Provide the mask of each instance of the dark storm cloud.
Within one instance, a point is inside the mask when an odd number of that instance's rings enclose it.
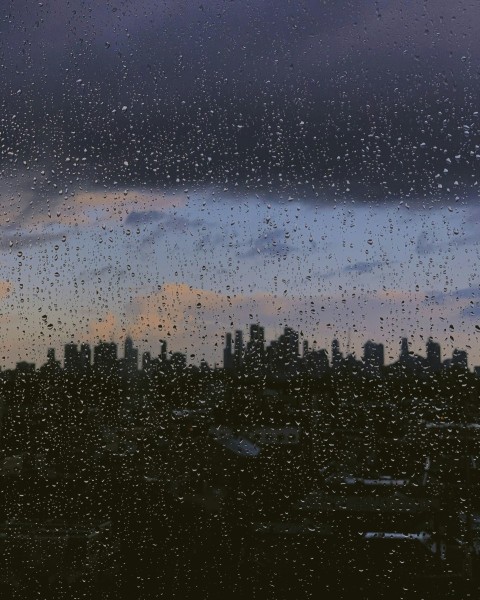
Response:
[[[243,257],[250,258],[257,256],[258,254],[272,256],[284,256],[292,252],[295,248],[288,244],[286,240],[289,235],[285,229],[276,229],[273,231],[267,231],[259,238],[250,240],[251,246],[247,251],[242,254]]]
[[[219,2],[154,1],[89,3],[56,1],[37,3],[16,0],[4,7],[1,22],[3,137],[0,158],[7,173],[25,161],[29,167],[47,164],[68,180],[183,185],[194,183],[267,190],[296,189],[307,193],[356,194],[385,197],[391,194],[442,196],[470,189],[478,169],[479,141],[477,107],[480,5],[455,0],[420,3],[405,0],[373,2],[257,0],[251,3]]]
[[[347,266],[343,269],[345,273],[352,273],[361,274],[370,273],[384,264],[379,261],[372,261],[368,262],[364,261],[360,261]]]
[[[451,250],[455,248],[476,244],[479,242],[479,235],[477,231],[466,233],[455,230],[450,239],[446,241],[440,241],[430,236],[425,232],[422,232],[417,239],[416,250],[418,255],[427,255]]]
[[[59,242],[65,235],[65,231],[44,231],[40,233],[32,233],[24,230],[4,228],[0,236],[0,251],[4,252],[8,251],[27,250],[55,242]]]
[[[433,302],[439,304],[448,301],[468,300],[474,301],[478,304],[477,300],[480,299],[480,287],[476,286],[463,288],[446,293],[438,291],[432,291],[430,295],[425,298],[424,303],[429,303]],[[464,310],[469,310],[468,308]]]
[[[126,224],[133,226],[144,225],[148,225],[157,223],[161,223],[160,229],[167,231],[171,231],[196,230],[206,223],[203,219],[195,218],[192,219],[181,215],[173,215],[155,210],[149,210],[147,211],[133,211],[129,213],[126,219]]]
[[[117,269],[110,264],[102,267],[101,268],[89,269],[82,271],[79,276],[80,279],[84,279],[91,280],[95,277],[98,283],[105,282],[107,276],[113,275],[112,279],[117,279],[115,280],[124,279],[128,274],[128,269]]]
[[[474,319],[478,320],[480,316],[480,302],[475,302],[477,303],[473,303],[469,306],[463,308],[460,312],[460,316],[463,320],[465,318],[468,319]]]
[[[160,211],[152,210],[140,212],[138,211],[133,211],[129,213],[126,219],[126,224],[131,225],[142,225],[149,224],[160,221],[165,217]]]

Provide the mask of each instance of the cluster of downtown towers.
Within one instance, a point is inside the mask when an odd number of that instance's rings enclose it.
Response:
[[[287,326],[282,334],[267,345],[265,338],[265,328],[258,324],[250,324],[249,341],[244,343],[243,331],[237,330],[234,334],[226,333],[223,354],[223,368],[227,372],[263,373],[285,377],[304,373],[314,377],[321,377],[331,372],[347,371],[379,374],[385,366],[384,344],[368,341],[364,344],[362,360],[358,360],[352,353],[342,353],[339,341],[334,339],[331,345],[331,357],[326,349],[318,349],[305,340],[300,351],[299,333]],[[80,373],[93,369],[102,372],[116,371],[127,376],[135,374],[139,369],[139,351],[128,336],[124,345],[124,358],[118,358],[118,345],[114,342],[101,342],[92,349],[90,345],[85,343],[79,346],[73,343],[66,344],[64,348],[64,368],[65,372]],[[430,338],[426,344],[426,357],[420,356],[410,351],[407,338],[402,338],[399,359],[389,367],[410,371],[435,372],[452,369],[468,370],[468,356],[465,350],[455,349],[451,358],[442,361],[441,345]],[[187,368],[187,356],[180,352],[167,352],[167,342],[162,340],[160,344],[161,350],[158,357],[153,357],[149,351],[142,354],[141,368],[145,373],[166,370],[183,370]],[[54,349],[48,349],[46,364],[42,368],[61,369],[60,362],[56,360]],[[17,370],[34,371],[36,365],[20,361],[17,365]],[[210,371],[209,365],[203,360],[199,370]],[[475,371],[478,375],[480,370],[476,366]]]

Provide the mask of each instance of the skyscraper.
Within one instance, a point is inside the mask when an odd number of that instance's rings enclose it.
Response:
[[[64,368],[66,372],[73,373],[78,373],[80,369],[80,358],[78,350],[77,345],[71,342],[64,346]]]
[[[243,361],[243,354],[244,350],[243,343],[243,332],[240,330],[235,330],[234,351],[234,365],[237,370],[242,367]]]
[[[294,361],[298,358],[299,352],[299,336],[298,332],[289,327],[285,327],[284,332],[285,345],[287,350],[287,359]]]
[[[332,367],[335,371],[336,370],[340,369],[343,363],[343,356],[340,350],[340,345],[338,340],[334,339],[332,342]]]
[[[80,347],[80,368],[81,372],[87,371],[91,366],[91,349],[90,345],[86,343],[82,343]]]
[[[47,353],[47,359],[46,363],[42,366],[41,371],[44,373],[48,373],[51,375],[57,375],[60,373],[61,369],[60,361],[57,361],[55,355],[55,348],[48,348]]]
[[[97,370],[104,372],[112,372],[115,368],[117,364],[117,345],[113,342],[101,342],[94,347],[94,365]]]
[[[454,349],[452,355],[451,364],[450,362],[451,367],[455,367],[463,371],[468,371],[468,355],[466,351],[458,349]]]
[[[309,352],[309,344],[308,340],[304,340],[303,343],[302,348],[303,346],[303,357],[307,357],[306,356]]]
[[[258,324],[250,324],[250,343],[259,344],[264,344],[265,340],[265,332],[264,327]]]
[[[374,369],[378,370],[384,366],[384,345],[369,340],[365,343],[364,348],[363,361],[365,366],[369,369]]]
[[[144,351],[142,357],[142,370],[145,372],[149,372],[151,369],[152,364],[151,353],[147,351]]]
[[[128,375],[134,374],[138,369],[138,349],[134,348],[133,340],[128,336],[125,341],[124,354],[124,362],[126,371]]]
[[[160,340],[160,355],[159,357],[161,362],[166,363],[167,361],[167,342],[164,340]]]
[[[399,360],[403,363],[405,362],[409,362],[410,355],[409,350],[408,338],[404,337],[401,340],[401,345],[400,356]]]
[[[426,345],[427,361],[427,365],[433,372],[437,372],[441,370],[442,363],[441,358],[441,349],[440,344],[432,340],[432,338],[429,338]]]
[[[251,324],[250,329],[250,339],[247,345],[245,356],[245,363],[250,372],[257,374],[259,374],[261,369],[263,371],[265,355],[265,335],[264,328],[258,324]]]
[[[234,366],[234,356],[232,352],[232,334],[227,332],[225,340],[225,347],[223,353],[223,365],[225,370],[228,371],[232,370]]]

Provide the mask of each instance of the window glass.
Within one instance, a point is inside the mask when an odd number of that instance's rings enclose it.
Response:
[[[0,7],[0,573],[0,590],[5,598],[356,598],[475,598],[480,586],[479,422],[480,328],[478,165],[480,160],[478,39],[480,5],[466,0],[411,1],[167,0],[45,1],[5,0]]]

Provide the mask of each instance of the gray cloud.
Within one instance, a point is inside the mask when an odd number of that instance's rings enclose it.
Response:
[[[267,231],[259,238],[250,240],[251,247],[241,255],[246,258],[251,258],[259,255],[276,256],[287,255],[296,249],[294,247],[289,245],[286,241],[288,233],[283,229],[275,229],[271,231]]]
[[[133,211],[129,213],[126,219],[126,224],[131,225],[141,225],[150,224],[164,220],[165,216],[162,212],[155,210],[150,210],[141,212],[137,211]]]
[[[65,234],[65,231],[45,231],[37,233],[33,233],[18,229],[3,232],[0,238],[0,251],[15,250],[23,250],[40,246],[42,245],[61,241]]]
[[[464,300],[468,299],[473,300],[480,299],[480,286],[471,286],[473,287],[463,288],[449,292],[431,291],[424,301],[426,303],[434,302],[439,304],[448,300]]]
[[[479,236],[477,232],[454,232],[450,240],[443,241],[439,241],[434,237],[429,236],[426,232],[422,232],[417,239],[416,248],[417,254],[422,255],[426,255],[451,250],[456,248],[478,243],[479,239]]]
[[[376,269],[382,266],[383,263],[379,261],[370,261],[368,262],[360,261],[347,266],[343,269],[345,273],[354,273],[361,274],[370,273]]]
[[[460,312],[460,316],[461,318],[472,319],[479,319],[480,317],[480,302],[475,302],[477,303],[473,303],[469,306],[463,308]]]
[[[395,194],[441,197],[457,182],[458,194],[471,188],[471,174],[478,170],[477,149],[480,140],[476,107],[479,74],[473,59],[480,49],[475,23],[480,22],[480,7],[457,0],[422,4],[409,1],[366,3],[336,0],[326,3],[259,0],[252,4],[141,0],[131,4],[65,2],[54,0],[40,4],[14,3],[0,23],[2,34],[2,113],[5,118],[0,163],[10,173],[23,163],[52,166],[54,178],[69,181],[85,179],[136,184],[182,185],[187,182],[264,190],[288,189],[342,195],[350,193],[370,197],[388,197]]]

